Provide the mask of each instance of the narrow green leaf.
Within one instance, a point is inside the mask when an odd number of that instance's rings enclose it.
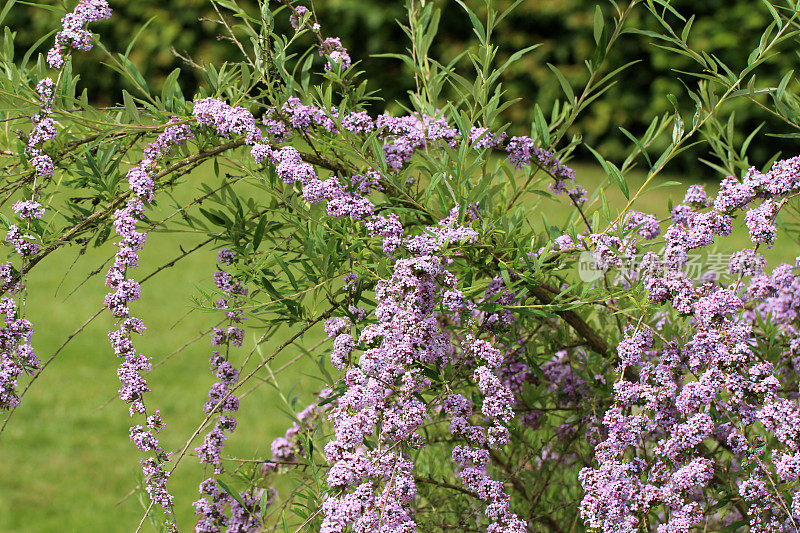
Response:
[[[8,0],[1,11],[0,12],[0,24],[2,24],[11,8],[13,7],[16,2],[16,0]]]
[[[154,15],[141,26],[133,38],[128,45],[125,52],[124,56],[127,58],[130,54],[130,53],[138,39],[150,23],[158,17]]]
[[[245,509],[250,509],[238,493],[232,490],[226,483],[219,479],[216,479],[216,482],[232,497]]]
[[[171,100],[173,92],[177,85],[177,81],[180,74],[181,70],[180,68],[175,68],[166,78],[162,88],[162,99],[165,103],[169,100]]]
[[[612,162],[608,162],[608,167],[610,171],[611,175],[615,180],[626,198],[626,199],[630,199],[630,195],[628,186],[626,181],[624,177],[618,168]]]
[[[461,0],[456,0],[459,5],[464,9],[471,21],[473,29],[478,36],[481,41],[484,39],[486,32],[483,25],[473,11],[468,8],[465,3]]]
[[[297,291],[299,288],[294,276],[284,261],[277,253],[274,257],[283,271],[286,275],[293,288]]]
[[[262,241],[263,236],[267,221],[266,215],[262,215],[256,228],[254,232],[253,239],[253,248],[256,252]]]
[[[767,0],[762,0],[762,3],[766,6],[774,20],[779,27],[782,23],[781,18],[779,14],[772,4]]]
[[[569,102],[574,105],[575,103],[575,96],[573,91],[570,85],[562,73],[555,66],[548,62],[547,65],[556,76]]]
[[[602,9],[598,3],[595,10],[593,25],[593,30],[595,42],[599,45],[602,36],[605,25]]]

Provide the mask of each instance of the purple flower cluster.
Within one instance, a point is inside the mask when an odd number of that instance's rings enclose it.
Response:
[[[444,117],[418,116],[412,115],[400,117],[395,117],[385,114],[379,116],[376,121],[376,127],[379,131],[380,138],[386,142],[383,146],[383,154],[389,167],[396,170],[401,168],[409,162],[416,151],[423,149],[429,145],[436,146],[440,141],[454,147],[460,135],[458,130],[450,126]]]
[[[61,19],[62,27],[56,34],[54,46],[49,51],[47,55],[47,62],[52,69],[60,69],[64,63],[64,50],[76,49],[88,51],[92,48],[92,34],[85,28],[89,23],[102,21],[111,17],[111,10],[106,0],[81,0],[72,12],[67,14]]]
[[[16,301],[13,297],[6,295],[0,298],[0,314],[2,321],[0,328],[0,411],[6,411],[19,405],[20,399],[16,392],[17,381],[19,377],[26,373],[31,374],[42,367],[30,343],[33,330],[32,324],[22,317]],[[0,264],[0,277],[6,287],[11,282],[13,271],[10,264]]]
[[[505,132],[493,133],[487,128],[474,126],[471,130],[469,138],[475,148],[480,149],[487,149],[496,148],[502,145],[508,136]]]
[[[632,210],[626,214],[624,226],[627,231],[635,230],[641,238],[648,240],[656,239],[660,234],[660,225],[656,216],[652,214],[648,214]]]
[[[231,346],[241,346],[244,332],[240,325],[244,318],[241,309],[241,304],[248,291],[241,282],[226,271],[216,270],[214,277],[215,285],[223,296],[215,302],[216,308],[226,310],[227,328],[213,328],[212,345],[216,348],[210,358],[210,368],[217,380],[210,388],[207,401],[203,411],[208,415],[215,413],[235,413],[239,409],[239,399],[230,391],[239,378],[239,371],[228,359]],[[236,421],[231,414],[221,414],[212,430],[206,434],[203,444],[194,449],[201,463],[213,465],[217,474],[221,473],[220,454],[225,444],[226,432],[232,432],[236,426]]]
[[[168,127],[152,142],[145,146],[142,160],[127,172],[127,179],[131,190],[136,197],[149,204],[153,200],[155,187],[153,179],[158,161],[174,147],[185,144],[193,135],[187,124],[177,124]],[[173,118],[170,123],[178,122],[178,118]]]
[[[403,239],[400,221],[374,217],[370,231],[398,238],[416,256],[395,261],[392,278],[379,281],[376,290],[378,323],[364,326],[357,342],[349,333],[352,323],[344,318],[332,318],[324,325],[328,335],[335,339],[331,360],[334,366],[345,369],[346,392],[335,402],[328,416],[334,427],[334,439],[325,446],[325,454],[332,464],[327,484],[339,494],[331,494],[323,505],[324,518],[322,530],[327,533],[340,532],[351,526],[356,531],[378,530],[381,523],[388,530],[416,530],[416,525],[409,507],[416,493],[412,461],[400,449],[424,445],[416,431],[430,416],[429,408],[417,397],[431,385],[415,366],[419,364],[446,364],[455,354],[448,336],[442,329],[435,309],[442,305],[455,314],[470,307],[456,287],[456,280],[446,268],[452,260],[433,254],[443,253],[450,244],[475,240],[476,232],[456,224],[458,210],[454,209],[439,225],[427,228],[427,235]],[[444,407],[453,416],[451,431],[468,442],[454,458],[461,468],[459,474],[466,489],[475,492],[487,505],[487,515],[491,522],[489,531],[526,531],[526,524],[509,510],[509,499],[500,482],[492,480],[488,473],[488,448],[506,445],[509,437],[507,426],[513,416],[513,394],[500,374],[504,358],[500,351],[484,340],[468,335],[462,343],[463,358],[475,362],[474,379],[483,399],[481,411],[489,427],[473,425],[468,420],[472,413],[454,412],[447,401]],[[363,449],[367,438],[376,439],[378,446],[370,450]],[[357,347],[364,351],[356,364],[353,352]],[[467,457],[482,457],[474,464]]]
[[[462,343],[463,354],[477,363],[472,376],[483,396],[481,412],[489,424],[488,428],[470,423],[472,412],[472,403],[459,394],[450,395],[444,403],[444,410],[452,418],[449,427],[452,434],[463,438],[469,445],[458,445],[453,449],[452,458],[459,468],[458,476],[466,489],[474,493],[487,504],[486,513],[491,522],[488,531],[523,533],[527,530],[527,523],[509,510],[510,499],[501,482],[492,479],[487,471],[489,464],[489,449],[501,447],[509,442],[508,424],[513,417],[514,396],[507,382],[499,376],[504,359],[502,352],[486,341],[468,334]]]
[[[221,100],[213,98],[205,98],[195,102],[194,113],[200,127],[213,127],[219,135],[226,138],[233,134],[242,135],[248,145],[252,145],[251,155],[257,164],[270,163],[275,166],[278,177],[287,184],[298,182],[302,187],[303,198],[311,204],[317,204],[327,200],[327,213],[337,218],[349,217],[354,220],[369,218],[374,213],[374,206],[370,200],[360,195],[358,190],[350,191],[339,182],[337,178],[320,179],[312,165],[304,161],[299,151],[289,145],[279,149],[272,149],[269,145],[262,143],[263,135],[250,112],[240,107],[232,107]],[[297,99],[291,99],[284,107],[284,111],[289,114],[291,127],[302,129],[317,125],[332,131],[335,127],[320,110],[300,104]]]
[[[35,237],[32,235],[26,234],[16,225],[10,225],[6,237],[7,242],[11,245],[18,254],[24,258],[37,254],[40,249],[39,245],[35,242]]]
[[[334,121],[324,110],[304,104],[296,97],[290,97],[281,108],[282,115],[287,117],[288,124],[295,130],[306,131],[314,127],[319,128],[328,133],[334,134],[338,132]],[[338,111],[336,107],[332,107],[331,112],[332,117],[338,118]]]
[[[194,101],[193,113],[200,128],[214,128],[217,134],[224,138],[229,138],[233,135],[242,135],[248,145],[254,145],[262,140],[262,134],[256,123],[254,116],[245,108],[238,106],[231,106],[222,100],[216,98],[208,97]]]
[[[265,462],[262,470],[265,474],[274,471],[280,470],[286,465],[294,462],[300,457],[304,457],[306,453],[301,437],[313,430],[320,415],[328,406],[313,402],[296,415],[297,421],[287,429],[283,437],[275,438],[271,444],[272,459]],[[332,393],[331,389],[323,389],[318,396],[320,401],[324,400]]]
[[[16,407],[21,402],[16,392],[17,379],[24,373],[32,374],[42,367],[30,343],[33,328],[29,321],[22,318],[22,311],[13,297],[7,295],[0,298],[0,312],[3,316],[4,324],[0,329],[0,411]],[[24,151],[30,159],[35,174],[44,178],[52,176],[54,169],[52,159],[41,151],[42,145],[58,134],[52,117],[53,82],[51,78],[46,78],[37,84],[37,93],[41,110],[32,116],[33,128]],[[40,252],[38,238],[16,224],[11,224],[6,235],[6,241],[24,260]],[[35,198],[16,202],[12,208],[26,227],[30,230],[31,222],[43,218],[45,210]],[[13,270],[10,263],[0,265],[0,279],[4,288],[17,292],[21,287],[20,283],[15,287],[8,287],[13,277]]]
[[[552,152],[536,146],[532,138],[526,137],[512,137],[506,146],[506,150],[509,154],[508,159],[512,166],[516,169],[532,165],[543,170],[553,178],[554,182],[550,187],[555,194],[566,192],[575,203],[581,203],[587,201],[587,192],[582,186],[575,184],[575,172],[560,161]]]
[[[744,276],[754,276],[763,272],[766,266],[766,262],[765,258],[753,249],[747,248],[734,253],[729,260],[729,273]]]
[[[40,108],[32,117],[32,123],[33,127],[26,144],[25,153],[28,157],[36,175],[46,178],[52,177],[54,171],[53,159],[42,151],[43,144],[57,137],[56,123],[52,117],[52,106],[54,95],[54,82],[50,77],[40,80],[36,87],[36,91]]]
[[[154,504],[162,506],[166,514],[172,516],[173,497],[170,493],[167,486],[170,474],[164,467],[165,463],[169,460],[169,453],[162,449],[156,436],[165,426],[158,410],[155,413],[146,417],[146,426],[135,425],[131,427],[129,433],[130,439],[139,450],[151,454],[140,461],[145,482],[145,488]],[[171,521],[168,526],[172,526]]]
[[[378,323],[365,326],[358,341],[365,348],[357,366],[350,365],[344,378],[348,389],[335,403],[328,416],[334,427],[334,439],[325,446],[325,453],[332,466],[328,480],[330,488],[344,492],[340,497],[330,495],[323,505],[324,518],[322,530],[327,533],[340,532],[350,525],[360,530],[377,530],[380,522],[391,530],[402,528],[413,531],[415,524],[409,506],[416,494],[416,486],[412,475],[413,465],[402,449],[421,445],[415,432],[428,416],[427,408],[416,396],[429,386],[428,380],[412,367],[415,361],[426,363],[445,362],[450,355],[449,342],[436,321],[435,304],[440,285],[451,286],[454,280],[446,271],[446,261],[433,255],[397,260],[391,279],[380,281],[376,289]],[[336,341],[346,336],[350,342],[335,342],[332,362],[342,368],[356,346],[355,340],[346,333],[347,323],[336,321],[326,324],[329,333],[337,335]],[[368,452],[362,450],[366,438],[371,438],[379,428],[377,448]]]
[[[199,461],[213,466],[215,475],[223,474],[224,469],[220,462],[220,456],[228,434],[235,430],[237,424],[233,414],[239,409],[239,398],[231,392],[239,377],[239,371],[229,360],[230,346],[241,346],[244,332],[240,325],[244,319],[241,306],[248,291],[241,281],[224,270],[218,269],[214,275],[214,283],[223,296],[215,302],[216,308],[226,310],[228,325],[225,329],[213,328],[212,344],[215,348],[210,358],[210,368],[217,380],[211,387],[203,411],[210,416],[218,412],[214,426],[205,436],[202,444],[195,448]],[[220,491],[215,480],[212,476],[200,485],[201,492],[211,497],[210,501],[204,497],[194,503],[198,521],[194,531],[219,532],[226,526],[232,531],[249,531],[261,525],[261,517],[250,507],[245,518],[240,504]],[[223,264],[231,264],[234,259],[229,249],[222,249],[218,254],[218,261]],[[249,525],[247,529],[236,529],[233,524],[242,524],[245,519]],[[231,517],[226,516],[225,505],[231,505]]]
[[[206,98],[195,102],[194,113],[200,127],[213,127],[220,136],[225,137],[235,134],[244,136],[246,143],[252,145],[251,154],[255,162],[259,164],[270,163],[274,165],[279,178],[289,184],[297,182],[301,184],[304,199],[311,204],[317,204],[327,200],[327,210],[330,215],[339,218],[349,217],[355,220],[367,218],[373,214],[374,206],[368,199],[358,194],[359,190],[350,191],[335,178],[319,179],[314,167],[304,161],[300,153],[295,148],[288,146],[275,150],[262,142],[263,135],[257,126],[254,118],[245,108],[233,107],[218,99]],[[297,128],[307,128],[316,125],[333,131],[335,127],[325,114],[318,110],[301,104],[297,99],[291,99],[283,108],[288,115],[291,126]],[[358,189],[365,190],[364,186],[359,184]]]
[[[336,37],[328,37],[319,45],[319,52],[321,56],[327,57],[328,61],[326,65],[326,69],[341,68],[342,72],[347,69],[352,65],[352,61],[346,49],[342,44],[340,38]]]
[[[766,175],[751,169],[740,182],[731,177],[724,179],[717,197],[712,202],[700,186],[689,187],[683,204],[673,210],[672,223],[665,233],[666,249],[663,264],[653,253],[642,272],[651,302],[670,305],[675,312],[686,317],[689,327],[686,339],[657,343],[649,325],[628,333],[618,345],[620,379],[614,384],[614,403],[602,420],[605,437],[594,449],[598,467],[582,469],[580,477],[585,493],[580,509],[587,525],[602,531],[637,531],[647,513],[668,511],[668,517],[658,528],[659,533],[690,531],[704,516],[700,491],[709,484],[719,466],[705,454],[705,442],[714,438],[730,451],[739,480],[739,493],[748,508],[751,532],[796,531],[792,522],[800,515],[783,500],[786,486],[775,487],[773,478],[789,485],[797,479],[795,454],[800,450],[800,408],[795,400],[779,398],[781,383],[775,373],[774,363],[755,350],[760,336],[766,320],[778,327],[778,338],[788,346],[786,357],[793,357],[798,330],[794,324],[800,310],[800,282],[790,265],[781,265],[770,273],[764,272],[765,260],[756,251],[758,245],[775,242],[775,218],[785,198],[800,190],[800,157],[777,162]],[[740,280],[728,287],[706,281],[696,285],[683,270],[689,250],[713,245],[716,237],[730,234],[733,214],[739,209],[747,209],[744,219],[756,248],[742,250],[731,257],[729,268]],[[765,429],[778,443],[767,446],[762,434]],[[795,495],[791,504],[800,510],[800,497]],[[761,202],[757,207],[747,207],[760,198]],[[744,276],[752,277],[748,283],[740,283]]]
[[[238,493],[239,499],[235,498],[220,486],[212,477],[200,483],[199,490],[205,496],[193,504],[198,520],[193,531],[197,533],[233,533],[257,531],[262,525],[262,518],[264,514],[274,501],[275,495],[274,491],[264,494],[267,489],[255,489]]]
[[[109,332],[108,337],[115,354],[122,360],[117,372],[121,384],[119,397],[128,404],[131,416],[137,413],[146,414],[143,396],[149,389],[142,374],[151,371],[150,359],[135,349],[131,338],[133,334],[142,334],[146,328],[142,320],[131,315],[128,303],[139,299],[141,293],[139,283],[127,277],[128,271],[138,266],[138,253],[145,244],[146,233],[137,231],[136,224],[142,218],[145,206],[152,200],[155,186],[152,178],[157,162],[168,154],[173,147],[183,144],[191,137],[191,132],[186,125],[174,125],[168,127],[145,147],[143,160],[128,172],[128,181],[132,195],[125,207],[114,212],[114,228],[120,240],[114,244],[119,248],[113,262],[106,275],[106,284],[110,290],[105,299],[105,304],[116,320],[117,329]],[[172,497],[167,488],[169,473],[163,468],[170,455],[159,446],[156,436],[163,424],[157,412],[147,418],[147,426],[134,426],[131,430],[131,440],[140,450],[153,454],[141,461],[145,482],[145,487],[153,502],[164,507],[166,513],[171,514]]]
[[[39,202],[32,200],[23,200],[15,203],[12,207],[13,211],[23,220],[36,219],[41,219],[44,215],[45,211]]]
[[[772,245],[776,235],[775,218],[785,198],[800,191],[800,155],[792,158],[775,162],[767,173],[760,173],[752,167],[740,182],[730,176],[722,181],[719,194],[714,202],[714,209],[724,214],[747,206],[759,199],[764,199],[759,206],[748,209],[745,218],[752,241],[757,244]]]
[[[309,11],[305,6],[298,6],[293,8],[293,12],[290,16],[290,23],[293,29],[297,30],[300,29],[302,22],[306,16]]]

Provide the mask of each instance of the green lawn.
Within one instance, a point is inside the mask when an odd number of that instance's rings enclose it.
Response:
[[[133,531],[143,511],[135,496],[119,503],[137,485],[139,455],[128,440],[129,419],[126,408],[115,396],[118,384],[115,372],[118,362],[108,347],[106,336],[112,322],[105,313],[69,344],[35,384],[0,439],[0,531],[48,532],[53,531]],[[29,283],[28,315],[37,329],[34,340],[39,356],[45,361],[69,334],[99,309],[104,295],[103,274],[94,277],[77,293],[67,299],[69,292],[114,251],[109,246],[87,253],[70,272],[57,294],[56,290],[76,256],[76,249],[61,250],[33,271]],[[133,307],[149,327],[137,343],[138,348],[158,361],[211,325],[217,315],[191,310],[198,286],[209,286],[216,253],[209,248],[190,255],[175,268],[166,270],[143,287],[143,299]],[[161,410],[168,427],[161,436],[168,449],[179,448],[202,418],[202,406],[212,379],[208,369],[209,340],[204,338],[174,357],[152,374],[148,404]],[[265,457],[272,438],[282,433],[290,422],[280,413],[283,404],[275,390],[264,385],[242,403],[238,426],[225,451],[238,458]],[[194,457],[186,457],[172,479],[171,488],[176,497],[179,524],[184,531],[191,529],[193,511],[189,503],[196,498],[197,483],[204,478]],[[154,234],[150,236],[136,277],[140,278],[179,253],[174,235]],[[644,196],[638,207],[663,213],[669,195],[680,202],[684,187],[661,188]],[[551,223],[564,219],[564,210],[548,200],[530,210],[537,225],[543,212]],[[300,390],[313,391],[318,385],[300,373],[309,363],[296,365],[286,373],[284,383],[297,384]],[[602,180],[595,166],[576,165],[579,181],[590,189]],[[768,253],[772,259],[792,260],[795,247],[777,246]],[[623,198],[615,185],[608,192],[609,203],[621,207]],[[293,346],[276,359],[274,368],[301,352]],[[741,247],[747,243],[747,236],[739,229],[731,242]],[[527,205],[534,206],[534,196],[524,198]],[[260,333],[252,328],[248,333],[252,338]]]

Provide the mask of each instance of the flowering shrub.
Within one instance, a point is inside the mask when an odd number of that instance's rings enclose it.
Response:
[[[147,517],[169,532],[189,528],[175,519],[175,506],[188,506],[170,492],[170,477],[183,461],[197,460],[205,470],[194,505],[196,531],[306,530],[328,532],[488,531],[492,533],[578,530],[673,533],[704,530],[799,531],[800,409],[797,393],[799,281],[796,264],[769,265],[761,252],[777,243],[780,228],[790,235],[800,186],[800,158],[778,156],[758,169],[748,162],[745,146],[733,146],[722,104],[735,97],[747,98],[792,123],[798,102],[785,88],[756,88],[754,72],[776,44],[795,37],[798,13],[765,6],[775,18],[740,72],[688,46],[691,24],[665,2],[632,3],[607,20],[597,11],[598,45],[579,95],[553,66],[566,95],[547,120],[540,111],[529,136],[508,136],[498,114],[508,105],[500,82],[508,63],[496,65],[492,31],[504,16],[489,1],[486,21],[462,5],[479,41],[464,54],[476,70],[472,80],[427,55],[440,17],[433,3],[408,1],[409,55],[399,56],[417,83],[405,113],[373,115],[368,104],[376,98],[342,41],[317,23],[310,4],[263,2],[259,13],[246,12],[231,2],[214,2],[220,28],[240,49],[243,61],[216,66],[194,64],[207,86],[187,100],[175,73],[156,96],[125,54],[108,51],[90,29],[113,16],[106,0],[81,0],[63,19],[52,48],[35,63],[5,61],[4,91],[30,123],[9,146],[4,202],[15,202],[3,219],[10,260],[1,266],[0,404],[6,424],[38,375],[48,368],[34,355],[35,336],[24,307],[30,269],[61,247],[112,242],[115,250],[107,265],[105,306],[115,322],[107,337],[118,360],[119,396],[130,408],[130,441],[139,449],[146,506],[139,530]],[[146,280],[135,274],[148,231],[181,225],[208,237],[167,264],[216,248],[217,270],[209,275],[201,300],[220,320],[210,331],[212,379],[202,421],[181,449],[168,449],[159,439],[170,423],[148,396],[152,359],[135,348],[147,325],[134,314]],[[688,131],[680,109],[653,122],[619,166],[593,151],[609,180],[593,192],[583,185],[567,160],[582,140],[564,140],[577,116],[623,72],[604,62],[608,51],[626,32],[629,12],[646,8],[665,28],[649,35],[699,63],[694,115]],[[252,461],[227,456],[224,444],[237,428],[236,416],[251,384],[280,381],[269,365],[289,344],[314,337],[307,350],[320,361],[314,397],[264,456]],[[697,137],[707,141],[724,176],[714,193],[696,184],[664,214],[632,209],[667,164]],[[70,56],[100,47],[110,68],[132,84],[117,107],[96,109],[78,93]],[[725,242],[742,225],[752,243],[731,255],[727,274],[689,275],[689,255]],[[154,206],[200,175],[203,194],[161,220]],[[557,227],[541,222],[528,192],[566,205],[570,216]],[[636,164],[648,164],[646,181],[631,192],[627,176]],[[613,208],[604,195],[608,185],[618,186],[629,201]],[[279,334],[276,351],[252,358],[263,341]],[[274,33],[274,17],[288,17],[292,35]],[[455,87],[462,98],[446,102],[439,97],[445,83]],[[669,147],[652,161],[649,145],[666,137]],[[302,34],[316,41],[313,50],[298,50]],[[201,163],[214,161],[211,175],[193,172]],[[247,352],[246,333],[256,335],[255,349]]]

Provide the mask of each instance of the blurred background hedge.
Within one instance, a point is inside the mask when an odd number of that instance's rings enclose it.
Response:
[[[546,63],[556,64],[578,91],[587,78],[583,60],[594,51],[593,20],[596,5],[600,5],[608,19],[613,13],[610,3],[587,0],[526,0],[501,24],[496,39],[501,48],[499,60],[524,47],[537,42],[543,45],[514,65],[508,72],[504,83],[509,94],[523,99],[508,110],[508,120],[518,125],[530,123],[534,101],[548,114],[554,100],[562,97],[562,90]],[[174,49],[198,62],[239,61],[240,57],[219,26],[207,19],[216,15],[209,0],[140,0],[111,3],[115,11],[113,22],[94,27],[110,50],[123,51],[142,25],[153,19],[131,53],[131,59],[156,86],[177,66],[183,69],[184,93],[191,96],[198,81],[187,64],[170,51]],[[653,117],[673,110],[665,95],[674,94],[687,110],[693,108],[679,77],[693,88],[694,80],[675,71],[685,70],[696,71],[696,66],[683,57],[656,47],[650,38],[637,34],[626,34],[607,59],[610,69],[636,59],[642,60],[622,74],[617,85],[607,92],[575,125],[571,133],[582,134],[583,140],[611,159],[622,159],[629,143],[619,130],[620,125],[635,134],[642,133]],[[405,19],[404,0],[317,0],[313,3],[326,35],[339,35],[354,58],[366,58],[360,66],[386,101],[404,99],[413,79],[404,73],[398,60],[368,57],[380,53],[402,51],[407,43],[396,21]],[[771,16],[757,0],[673,0],[671,4],[683,14],[696,16],[689,42],[724,60],[735,71],[741,70]],[[736,130],[742,138],[763,121],[766,125],[749,150],[751,161],[763,164],[777,151],[794,156],[796,140],[771,138],[765,132],[785,133],[781,126],[750,103],[739,99],[725,112],[736,111]],[[16,43],[19,57],[41,36],[54,28],[63,11],[18,4],[11,12],[7,23],[18,31]],[[439,40],[434,52],[447,61],[472,44],[472,35],[465,13],[453,0],[439,0],[443,11]],[[95,62],[102,57],[96,49],[91,55],[80,54],[75,64],[92,99],[112,102],[124,87],[119,79],[100,74]],[[757,87],[776,86],[782,75],[793,68],[798,59],[797,51],[785,50],[771,58],[759,71]],[[695,160],[708,152],[702,144],[677,160],[672,170],[690,170],[695,178],[702,176]],[[636,7],[630,20],[633,26],[659,31],[658,24],[643,6]],[[256,0],[239,0],[239,4],[256,12]],[[479,11],[483,2],[467,0],[467,4]],[[498,7],[508,7],[510,0],[497,0]],[[383,104],[376,103],[375,112],[383,111]],[[41,47],[45,49],[51,43],[52,35]],[[579,156],[590,157],[587,152],[578,151]],[[518,134],[530,133],[523,130],[511,131]],[[288,24],[285,16],[278,23]]]

